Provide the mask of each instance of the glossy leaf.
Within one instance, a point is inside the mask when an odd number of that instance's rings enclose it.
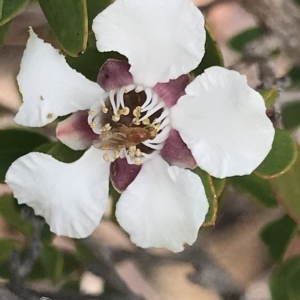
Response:
[[[219,47],[213,38],[207,27],[206,28],[206,37],[205,50],[205,54],[201,62],[197,68],[191,72],[195,77],[203,73],[205,69],[206,69],[212,66],[224,66],[224,60],[221,51]]]
[[[5,25],[0,26],[0,47],[4,44],[5,38],[10,26],[11,22],[8,22],[4,24]]]
[[[294,282],[293,278],[299,272],[300,268],[300,256],[296,256],[289,259],[275,269],[270,281],[270,287],[272,298],[272,300],[299,300],[299,294],[294,299],[293,295],[295,295],[294,291],[299,289],[299,282]]]
[[[58,160],[66,163],[70,163],[75,161],[79,159],[84,153],[86,151],[77,151],[73,150],[62,143],[60,142],[58,142],[46,153],[52,155],[54,158]]]
[[[2,12],[1,14],[0,15],[0,26],[4,25],[5,24],[15,17],[22,9],[24,9],[29,2],[29,0],[0,0],[0,12]],[[1,10],[1,1],[2,3],[2,11]]]
[[[290,169],[290,170],[281,176],[270,180],[271,185],[275,195],[277,199],[284,209],[288,215],[294,219],[300,225],[300,197],[299,199],[300,191],[300,155],[298,155],[297,159],[293,166]]]
[[[239,190],[240,190],[250,196],[250,199],[255,201],[255,202],[263,205],[267,207],[274,207],[278,206],[278,203],[273,192],[270,184],[268,180],[263,179],[252,173],[252,175],[231,177],[229,180],[232,185]]]
[[[267,109],[272,107],[275,103],[279,95],[278,92],[279,91],[275,88],[269,88],[271,89],[264,90],[260,92],[260,93],[264,99],[265,100],[265,104]]]
[[[7,129],[5,130],[0,130],[0,182],[4,182],[6,172],[11,164],[18,158],[32,151],[32,150],[40,145],[49,141],[47,138],[35,132],[25,130],[15,129]]]
[[[297,147],[295,142],[293,138],[289,134],[284,131],[280,129],[276,129],[275,136],[271,150],[267,156],[264,160],[254,172],[257,175],[263,178],[268,179],[274,178],[279,176],[283,174],[289,170],[294,163],[297,157]]]
[[[245,30],[235,36],[229,40],[228,44],[230,48],[239,52],[243,51],[244,47],[249,43],[262,36],[262,31],[260,28],[256,27],[252,27]]]
[[[7,223],[22,233],[27,237],[31,237],[33,232],[33,225],[27,220],[22,218],[20,214],[20,212],[21,206],[19,206],[16,199],[11,195],[5,195],[0,198],[0,215],[5,219]]]
[[[90,31],[91,29],[92,23],[94,18],[109,5],[113,2],[110,0],[86,0],[87,5],[88,21],[88,26]]]
[[[281,116],[282,120],[282,123],[285,129],[290,130],[296,129],[299,125],[300,127],[300,101],[295,101],[286,104],[282,106]]]
[[[107,59],[111,58],[123,60],[126,60],[126,58],[120,54],[116,52],[105,52],[101,53],[94,47],[89,47],[91,48],[87,48],[86,52],[84,54],[77,58],[67,56],[66,59],[68,63],[71,67],[84,75],[89,79],[96,82],[98,74],[101,67]]]
[[[74,57],[78,56],[85,51],[87,45],[88,33],[88,28],[87,11],[86,0],[39,0],[40,5],[46,17],[49,24],[54,35],[58,41],[62,49],[69,55]]]
[[[296,235],[298,230],[298,226],[296,222],[287,215],[285,215],[279,219],[272,222],[262,229],[261,234],[260,233],[261,238],[267,246],[270,258],[275,262],[279,263],[282,260],[289,245],[294,236]]]
[[[218,179],[214,178],[204,171],[198,167],[192,171],[195,173],[200,177],[204,186],[207,198],[208,198],[209,206],[209,210],[207,214],[203,225],[206,226],[214,225],[215,223],[216,218],[218,209],[218,198],[221,194],[224,188],[225,184],[225,180],[223,179]]]
[[[10,239],[0,239],[0,263],[2,263],[8,260],[10,254],[13,249],[19,248],[19,244],[14,240]]]

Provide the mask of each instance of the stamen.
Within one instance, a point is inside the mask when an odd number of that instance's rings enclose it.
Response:
[[[117,122],[120,120],[120,116],[118,115],[113,115],[112,117],[112,121]]]
[[[130,109],[127,107],[122,108],[124,109],[119,109],[118,112],[120,115],[128,115],[130,113]]]
[[[108,108],[104,106],[102,106],[102,112],[106,114],[108,112]]]
[[[141,165],[142,163],[141,159],[140,158],[136,158],[138,159],[135,159],[135,164],[137,165]]]
[[[115,90],[111,90],[109,93],[109,97],[113,110],[114,114],[117,115],[117,109],[115,99],[115,92],[116,92]]]
[[[104,131],[106,131],[111,130],[111,126],[110,123],[108,123],[106,124],[102,127],[103,132]]]
[[[120,157],[120,152],[116,150],[115,150],[113,155],[114,159],[116,159]]]
[[[138,106],[133,110],[133,115],[138,118],[141,116],[142,107]]]
[[[149,125],[150,124],[150,120],[151,119],[147,118],[142,121],[143,125]]]
[[[145,89],[141,86],[137,86],[135,90],[136,93],[139,93]]]
[[[135,153],[137,157],[138,156],[139,158],[139,156],[143,156],[143,154],[139,148],[137,148]]]
[[[90,122],[89,125],[92,129],[93,128],[97,127],[98,124],[95,122]]]
[[[88,113],[88,115],[92,116],[95,112],[94,110],[89,110]]]
[[[140,120],[137,118],[133,118],[132,121],[133,124],[136,125],[140,125]]]
[[[106,152],[103,156],[103,159],[107,162],[109,162],[110,161],[109,156]]]

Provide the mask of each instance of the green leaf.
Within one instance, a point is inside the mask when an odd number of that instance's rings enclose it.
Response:
[[[2,12],[0,15],[0,26],[1,26],[13,19],[21,10],[25,8],[26,5],[28,4],[29,0],[0,0],[0,12],[2,11]],[[2,3],[2,10],[1,9],[1,1]]]
[[[271,89],[264,90],[260,92],[260,93],[264,99],[265,100],[265,104],[267,109],[272,107],[275,103],[279,95],[278,92],[279,91],[275,88],[269,88]]]
[[[27,237],[31,237],[33,232],[33,226],[29,221],[22,218],[21,219],[20,212],[21,206],[18,205],[17,200],[10,195],[5,195],[0,198],[0,215],[5,219],[8,224],[12,226]]]
[[[278,201],[282,206],[286,213],[294,219],[298,223],[300,223],[300,203],[299,199],[300,191],[300,155],[298,155],[296,161],[289,171],[279,177],[270,180],[271,185],[274,193]]]
[[[93,81],[96,81],[100,69],[106,60],[110,58],[122,60],[126,60],[126,58],[120,54],[116,52],[105,52],[101,53],[94,47],[88,47],[84,54],[77,58],[66,56],[66,59],[68,63],[71,67],[84,75],[89,79]]]
[[[4,2],[4,1],[5,0],[0,0],[0,21],[2,17],[3,6]]]
[[[281,262],[288,247],[291,241],[296,234],[298,230],[298,226],[293,219],[292,219],[287,215],[285,215],[279,219],[272,222],[265,227],[263,229],[260,234],[261,238],[268,248],[269,255],[272,260],[277,263]]]
[[[88,33],[88,28],[87,11],[86,0],[39,0],[40,5],[46,17],[49,24],[54,35],[58,41],[62,49],[69,55],[74,57],[78,56],[85,51],[87,45]]]
[[[263,178],[268,179],[274,178],[280,176],[289,170],[294,163],[297,157],[297,147],[295,142],[293,138],[287,133],[283,130],[279,129],[276,129],[273,145],[271,150],[265,159],[258,167],[254,172],[257,175]]]
[[[220,49],[215,41],[212,36],[207,27],[206,28],[206,35],[205,52],[204,56],[202,60],[197,68],[191,72],[195,77],[203,73],[205,69],[206,69],[212,66],[224,66],[224,60]]]
[[[262,34],[263,34],[261,29],[257,27],[251,27],[241,32],[229,40],[228,44],[230,48],[239,52],[243,51],[244,47],[249,43],[262,36]]]
[[[13,249],[19,248],[19,244],[14,240],[10,239],[0,239],[0,247],[1,251],[0,252],[0,263],[2,263],[5,261],[7,261],[10,253]]]
[[[288,299],[295,300],[299,300],[300,298],[300,268],[296,268],[290,272],[289,277],[288,275],[289,280],[287,288]]]
[[[274,195],[269,181],[259,177],[252,173],[251,175],[243,176],[238,176],[229,178],[231,184],[236,188],[249,195],[251,200],[253,200],[258,203],[268,207],[274,207],[278,206],[278,202]]]
[[[287,260],[282,264],[277,267],[273,273],[270,282],[270,289],[273,300],[299,300],[299,294],[294,293],[299,289],[299,281],[295,284],[294,280],[299,276],[298,274],[300,267],[300,256],[296,256]],[[296,295],[296,299],[294,296]]]
[[[204,171],[198,167],[193,170],[192,171],[200,177],[204,186],[207,198],[208,198],[209,205],[209,209],[204,222],[203,225],[205,226],[209,226],[214,224],[216,219],[218,207],[218,198],[222,192],[224,188],[225,184],[225,180],[223,179],[218,179],[214,178]]]
[[[300,101],[293,101],[282,106],[281,116],[283,125],[286,130],[291,130],[296,129],[299,125],[300,127]]]
[[[299,87],[300,81],[300,68],[299,66],[295,66],[291,68],[287,75],[291,80],[291,88]]]
[[[0,278],[7,279],[11,278],[10,277],[9,266],[8,261],[4,261],[6,262],[0,263]]]
[[[71,163],[77,160],[83,155],[85,151],[77,151],[73,150],[62,143],[61,142],[57,142],[47,153],[52,156],[56,159],[62,162],[69,163]]]
[[[11,164],[18,158],[30,152],[35,148],[44,143],[48,142],[47,138],[37,133],[31,131],[16,129],[7,129],[5,130],[0,130],[0,182],[4,182],[6,173]]]
[[[10,26],[11,22],[7,22],[7,23],[1,26],[0,27],[0,47],[4,44],[5,38]]]
[[[91,30],[92,23],[95,17],[101,12],[108,6],[113,2],[110,0],[86,0],[87,5],[88,23],[89,30]]]
[[[46,274],[46,277],[51,279],[53,281],[51,282],[56,282],[61,278],[64,264],[64,261],[62,252],[58,250],[58,249],[52,246],[45,247],[40,258],[44,270]]]

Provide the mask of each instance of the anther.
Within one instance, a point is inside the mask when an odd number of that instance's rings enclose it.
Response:
[[[90,122],[89,125],[92,129],[93,128],[97,127],[97,123],[95,122]]]
[[[142,162],[140,158],[136,158],[138,159],[135,159],[135,164],[139,166],[140,164],[141,166]]]
[[[135,90],[136,93],[138,93],[144,90],[145,89],[141,86],[137,86]]]
[[[103,113],[107,113],[108,112],[108,108],[104,106],[102,106],[102,111]]]
[[[142,121],[143,125],[149,125],[150,124],[150,120],[151,119],[147,118]]]
[[[119,158],[120,154],[120,152],[116,150],[115,150],[113,154],[114,159],[115,159]]]
[[[133,118],[132,121],[133,124],[136,125],[140,125],[140,121],[139,118]]]
[[[130,109],[127,107],[122,108],[124,109],[119,109],[118,112],[119,114],[124,115],[128,115],[130,113]]]
[[[112,121],[117,122],[120,120],[120,116],[118,115],[113,115],[112,117]]]
[[[93,110],[89,110],[88,113],[88,115],[93,115],[95,111]]]
[[[138,118],[141,116],[142,107],[138,106],[133,110],[133,115]]]
[[[108,124],[105,124],[102,128],[103,131],[107,131],[111,129],[111,127],[110,123],[106,123]]]
[[[137,148],[135,154],[135,155],[139,157],[139,156],[143,156],[143,154],[139,148]]]
[[[103,159],[107,162],[111,161],[110,160],[109,157],[107,153],[106,152],[103,156]]]

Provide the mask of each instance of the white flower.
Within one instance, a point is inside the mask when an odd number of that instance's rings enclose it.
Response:
[[[236,72],[217,67],[209,68],[192,82],[187,74],[199,65],[204,53],[205,35],[203,15],[189,0],[117,0],[95,18],[93,25],[99,51],[117,51],[127,56],[129,63],[109,59],[100,70],[97,83],[91,82],[68,66],[63,56],[36,36],[32,30],[23,56],[18,82],[24,101],[15,119],[17,123],[26,126],[44,126],[60,116],[75,113],[57,125],[57,137],[73,150],[88,149],[78,161],[70,164],[59,162],[49,155],[38,153],[30,153],[15,161],[7,172],[6,180],[20,203],[26,203],[46,219],[52,231],[60,235],[81,238],[88,236],[96,228],[107,206],[109,175],[115,187],[123,192],[117,205],[116,215],[119,223],[130,235],[132,241],[142,247],[164,247],[176,252],[182,250],[185,243],[191,244],[195,241],[208,209],[208,202],[200,178],[188,169],[198,165],[213,176],[221,178],[228,176],[249,174],[261,163],[271,148],[274,135],[272,124],[266,116],[264,102],[261,96],[247,85],[246,78]]]

